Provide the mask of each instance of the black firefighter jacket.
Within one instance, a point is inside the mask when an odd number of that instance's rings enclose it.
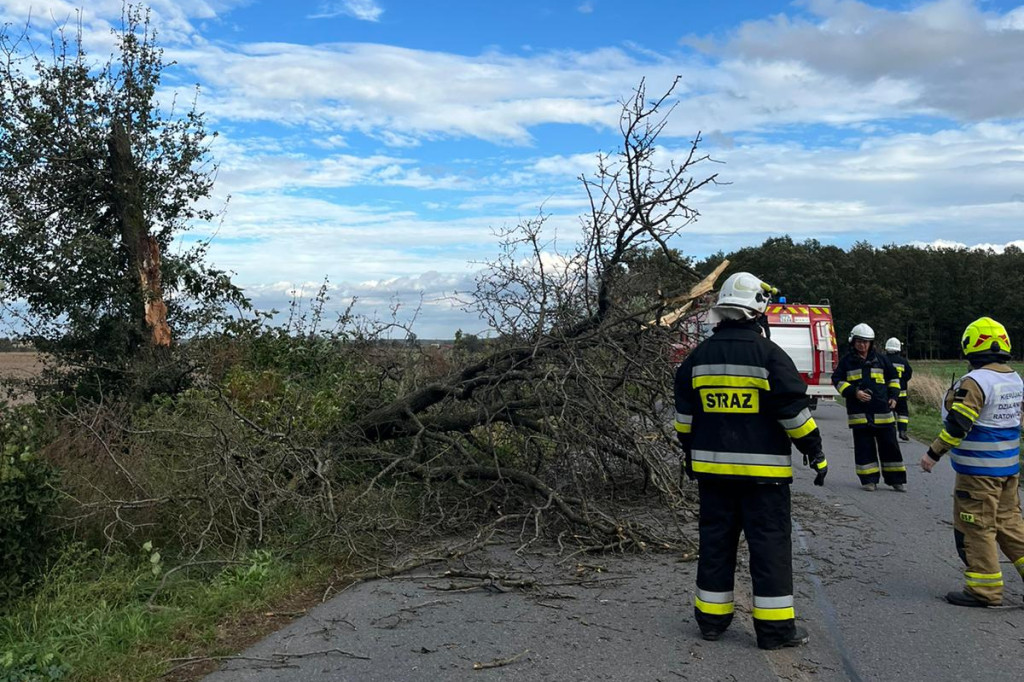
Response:
[[[677,370],[675,380],[676,430],[693,472],[698,478],[737,478],[749,481],[788,483],[792,481],[791,440],[802,453],[812,457],[821,452],[821,435],[808,408],[805,385],[792,360],[778,345],[762,336],[756,322],[725,321],[719,325],[712,336],[694,349]]]
[[[895,424],[895,417],[887,401],[899,397],[901,386],[897,371],[890,360],[871,349],[864,359],[852,350],[842,357],[832,376],[832,383],[845,401],[848,417],[848,425],[852,428]],[[857,389],[866,391],[872,395],[869,402],[861,402],[856,396]]]

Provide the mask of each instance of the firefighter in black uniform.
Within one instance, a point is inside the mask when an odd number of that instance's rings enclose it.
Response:
[[[896,415],[898,436],[901,441],[909,441],[908,429],[909,424],[908,384],[912,377],[913,371],[908,359],[902,352],[902,343],[896,337],[890,337],[885,344],[886,356],[896,369],[900,382],[900,390],[895,409]]]
[[[698,569],[694,612],[704,640],[717,640],[731,624],[734,611],[734,577],[740,532],[745,535],[750,554],[750,569],[753,591],[753,622],[759,648],[772,649],[803,644],[809,639],[806,629],[796,626],[793,595],[790,494],[792,478],[791,440],[804,455],[804,459],[816,472],[815,485],[823,485],[827,470],[820,433],[807,405],[806,387],[790,357],[776,344],[765,337],[758,320],[765,311],[772,289],[750,273],[737,273],[725,280],[710,319],[718,323],[712,336],[693,350],[675,373],[676,430],[683,448],[687,474],[698,481],[700,504]]]
[[[878,355],[873,348],[874,332],[868,324],[860,323],[853,328],[850,335],[851,349],[839,362],[832,376],[832,383],[845,401],[848,415],[848,424],[853,433],[855,462],[857,474],[864,490],[875,491],[880,478],[897,492],[905,492],[907,473],[898,444],[893,410],[896,406],[901,386],[896,369],[884,355]]]

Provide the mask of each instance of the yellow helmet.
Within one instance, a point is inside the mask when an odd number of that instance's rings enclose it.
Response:
[[[982,317],[969,324],[964,331],[962,338],[962,347],[965,357],[981,353],[997,353],[1009,356],[1011,349],[1009,337],[1003,325],[989,317]]]

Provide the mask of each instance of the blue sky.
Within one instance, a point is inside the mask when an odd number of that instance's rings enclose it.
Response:
[[[461,312],[450,293],[469,290],[482,262],[497,253],[493,230],[545,212],[561,240],[572,240],[587,202],[577,177],[594,171],[596,152],[617,149],[619,104],[644,77],[650,95],[662,93],[677,75],[676,108],[661,140],[665,162],[681,152],[699,130],[724,182],[692,197],[701,217],[675,246],[696,257],[752,245],[779,233],[846,246],[861,239],[875,243],[1002,245],[1024,239],[1024,3],[998,1],[859,2],[848,0],[721,2],[595,0],[492,2],[481,0],[351,0],[279,2],[248,0],[152,0],[153,17],[168,58],[175,60],[162,99],[200,84],[199,106],[219,135],[211,147],[219,168],[214,207],[232,197],[209,251],[213,264],[229,270],[260,307],[285,309],[293,291],[312,295],[324,277],[330,277],[333,308],[359,297],[359,311],[384,315],[397,303],[402,317],[419,307],[415,331],[423,339],[484,330],[482,323]],[[111,51],[110,27],[120,24],[121,0],[74,2],[0,0],[1,20],[22,25],[30,14],[37,30],[80,17],[87,47],[98,58]]]

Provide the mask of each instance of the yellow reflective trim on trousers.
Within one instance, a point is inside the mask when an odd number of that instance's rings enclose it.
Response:
[[[1002,572],[986,574],[965,572],[965,581],[967,586],[977,587],[994,586],[1003,586]]]
[[[675,430],[679,433],[692,433],[692,424],[688,424],[677,422],[675,422]]]
[[[692,378],[692,386],[695,388],[708,386],[719,387],[752,388],[759,388],[767,391],[770,390],[770,385],[767,379],[757,377],[725,375],[701,375]]]
[[[758,620],[775,621],[795,619],[795,610],[793,607],[776,609],[767,609],[754,607],[752,611],[752,617]]]
[[[695,460],[692,463],[692,468],[695,473],[707,473],[740,476],[775,478],[792,478],[792,467],[757,465],[748,465],[713,463]]]
[[[704,601],[698,597],[695,597],[695,607],[703,613],[711,615],[727,615],[733,613],[735,607],[734,602],[724,603],[713,603]]]
[[[879,473],[879,467],[876,465],[867,465],[862,467],[858,465],[856,468],[856,473],[859,475],[866,475],[870,474]]]
[[[979,415],[976,411],[962,403],[958,403],[954,402],[950,409],[963,415],[973,422],[978,419]]]
[[[942,441],[951,445],[956,446],[960,444],[963,438],[956,438],[952,436],[948,433],[946,429],[942,429],[939,435],[939,437]]]
[[[787,429],[786,432],[791,438],[795,439],[803,437],[818,428],[813,418],[809,418],[804,424],[797,428],[793,429]]]
[[[888,472],[904,472],[907,470],[904,464],[898,465],[883,465],[881,470]]]

